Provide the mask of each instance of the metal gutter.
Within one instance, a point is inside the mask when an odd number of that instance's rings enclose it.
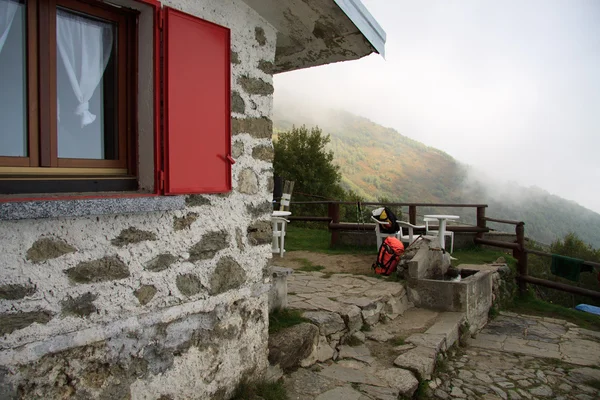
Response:
[[[363,35],[371,44],[379,54],[385,57],[385,49],[386,33],[369,12],[360,0],[334,0],[334,1],[356,26],[360,30]]]

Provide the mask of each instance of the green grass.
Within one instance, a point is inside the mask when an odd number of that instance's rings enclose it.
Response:
[[[435,372],[436,374],[441,373],[448,373],[449,371],[449,364],[446,358],[438,358],[436,361]]]
[[[329,231],[324,229],[312,229],[295,226],[288,224],[286,232],[286,239],[285,243],[286,251],[307,251],[330,254],[377,254],[377,250],[373,247],[341,246],[334,248],[330,248],[331,237]]]
[[[512,257],[512,255],[501,252],[503,251],[493,250],[474,246],[469,248],[457,250],[451,255],[458,260],[452,260],[452,265],[457,266],[460,264],[480,264],[491,263],[495,261],[500,257],[503,257],[506,261],[508,265],[512,270],[516,270],[516,259]]]
[[[308,320],[302,317],[300,311],[287,309],[280,310],[276,310],[269,315],[269,334],[275,333],[285,328],[293,326],[299,324],[303,322],[308,322]]]
[[[272,382],[263,381],[253,382],[242,381],[238,386],[233,396],[232,400],[253,400],[257,399],[272,400],[288,400],[289,398],[282,381]]]
[[[419,382],[419,385],[414,395],[413,394],[413,398],[420,400],[428,398],[427,393],[429,386],[430,381],[428,380],[423,380]]]
[[[600,316],[595,315],[557,305],[540,300],[530,293],[524,296],[516,297],[512,303],[507,306],[507,310],[519,313],[563,319],[573,323],[583,328],[598,331],[600,331]]]

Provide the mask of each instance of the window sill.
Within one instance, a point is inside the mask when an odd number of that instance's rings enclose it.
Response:
[[[12,220],[35,219],[67,217],[82,217],[96,215],[107,215],[164,211],[180,210],[185,208],[185,196],[160,196],[152,193],[132,192],[116,192],[114,193],[82,193],[42,195],[37,197],[28,196],[25,200],[22,196],[14,195],[0,196],[0,220]]]

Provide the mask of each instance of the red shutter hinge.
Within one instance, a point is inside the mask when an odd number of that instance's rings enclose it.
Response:
[[[161,170],[159,173],[159,182],[161,192],[165,187],[165,176],[164,171]]]
[[[229,161],[231,165],[235,164],[236,162],[229,153],[226,157],[228,161]]]
[[[164,24],[164,10],[162,7],[159,11],[159,29],[161,29],[162,31]]]

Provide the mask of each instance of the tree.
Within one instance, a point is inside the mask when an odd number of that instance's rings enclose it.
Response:
[[[317,127],[311,128],[310,132],[304,125],[299,128],[293,127],[291,131],[283,132],[279,134],[278,138],[274,143],[275,156],[273,165],[275,175],[295,182],[294,193],[302,193],[325,197],[331,199],[341,199],[345,194],[340,184],[341,176],[338,166],[333,163],[334,153],[325,149],[330,140],[329,135],[323,135],[322,130]]]

